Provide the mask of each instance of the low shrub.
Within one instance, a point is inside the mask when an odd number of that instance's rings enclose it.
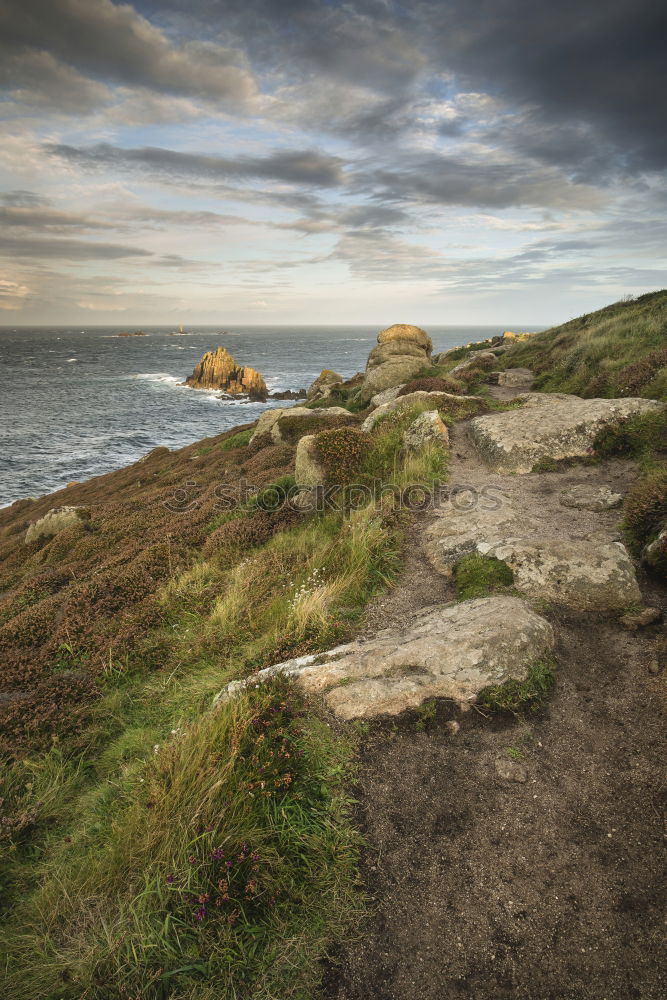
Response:
[[[667,466],[660,466],[650,470],[637,481],[626,496],[624,507],[624,526],[630,546],[637,556],[645,545],[652,541],[667,524]]]
[[[452,394],[461,394],[463,391],[463,386],[461,382],[455,379],[444,376],[430,377],[426,376],[424,377],[419,377],[407,383],[400,391],[399,396],[403,396],[416,391],[437,392],[444,392]]]
[[[223,451],[244,447],[248,445],[255,429],[251,427],[245,430],[236,433],[223,441],[220,445],[220,449]]]
[[[661,369],[667,367],[667,347],[649,353],[639,360],[628,365],[615,374],[614,380],[617,388],[617,395],[627,397],[643,395],[645,389],[650,384]]]
[[[371,438],[367,433],[358,428],[348,426],[322,431],[315,438],[315,450],[318,458],[327,473],[327,477],[332,479],[339,483],[349,482],[361,468],[371,446]]]
[[[600,457],[622,456],[649,460],[658,453],[667,449],[667,407],[666,409],[638,414],[616,426],[606,428],[599,433],[593,444],[595,453]]]

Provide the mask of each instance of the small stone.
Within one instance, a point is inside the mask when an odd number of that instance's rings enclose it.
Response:
[[[654,659],[649,662],[648,666],[648,670],[649,674],[654,675],[658,675],[660,671],[660,667],[659,663],[657,659]]]
[[[446,728],[450,734],[453,736],[459,733],[460,728],[460,724],[455,720],[449,720],[446,724]]]
[[[527,773],[526,769],[523,765],[516,761],[502,757],[497,759],[495,763],[496,771],[499,777],[504,780],[520,783],[525,783],[527,780]]]
[[[661,611],[656,608],[648,607],[639,612],[626,614],[620,618],[620,624],[624,627],[633,631],[653,624],[661,619],[662,615]]]

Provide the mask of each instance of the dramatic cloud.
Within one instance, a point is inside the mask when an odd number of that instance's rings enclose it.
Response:
[[[181,316],[193,309],[192,321],[215,321],[223,301],[230,319],[254,318],[260,301],[276,321],[307,320],[326,303],[350,320],[374,322],[379,302],[421,321],[445,321],[450,303],[471,321],[495,321],[499,309],[521,301],[523,315],[537,322],[560,318],[553,309],[589,310],[607,299],[659,285],[666,261],[667,135],[664,129],[667,14],[654,0],[564,0],[559,6],[545,0],[351,0],[130,0],[0,0],[0,81],[7,124],[0,150],[2,280],[0,306],[30,321],[67,321],[83,309],[103,319],[125,308],[138,308],[137,322],[157,321],[176,304]]]
[[[126,169],[133,167],[174,176],[192,175],[213,180],[249,177],[282,181],[288,183],[327,187],[344,184],[343,161],[339,158],[308,150],[276,152],[266,157],[241,157],[233,159],[196,153],[185,153],[163,148],[147,147],[139,149],[122,149],[105,144],[87,148],[77,148],[65,145],[56,145],[49,148],[50,152],[85,166]]]
[[[0,6],[0,36],[3,48],[28,59],[44,53],[56,60],[94,78],[150,88],[169,93],[191,95],[216,99],[246,100],[255,93],[254,81],[239,53],[213,43],[195,40],[174,46],[164,33],[140,15],[128,4],[116,4],[107,0],[3,0]]]

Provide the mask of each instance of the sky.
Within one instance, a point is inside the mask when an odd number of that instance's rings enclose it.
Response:
[[[619,299],[667,285],[667,112],[667,7],[656,0],[360,0],[154,0],[0,0],[0,325],[294,324],[553,324]]]

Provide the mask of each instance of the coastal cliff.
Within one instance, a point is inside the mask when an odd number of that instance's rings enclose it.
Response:
[[[310,386],[306,406],[267,409],[257,420],[178,450],[157,448],[130,467],[0,511],[0,756],[6,764],[0,787],[5,972],[10,996],[103,1000],[113,996],[286,996],[321,979],[325,949],[337,945],[337,965],[325,968],[327,1000],[356,1000],[392,977],[401,1000],[421,1000],[415,984],[472,982],[480,996],[496,997],[509,981],[517,999],[553,993],[584,998],[580,983],[603,983],[608,997],[660,996],[661,966],[647,946],[662,915],[653,889],[663,831],[656,754],[664,733],[662,695],[666,673],[667,371],[663,340],[667,291],[621,303],[506,347],[498,338],[433,355],[426,332],[401,324],[380,332],[366,371],[343,381],[327,370]],[[359,832],[368,846],[362,884],[377,913],[361,945],[355,931],[366,904],[359,892]],[[194,370],[201,388],[214,369],[210,352]],[[406,979],[415,953],[425,976]],[[466,949],[440,947],[460,934]]]
[[[265,400],[268,395],[267,385],[260,373],[248,366],[239,366],[231,354],[223,346],[218,346],[216,350],[206,352],[199,363],[195,367],[191,376],[186,379],[185,384],[194,388],[218,389],[231,395],[238,396],[246,395],[255,400]]]

